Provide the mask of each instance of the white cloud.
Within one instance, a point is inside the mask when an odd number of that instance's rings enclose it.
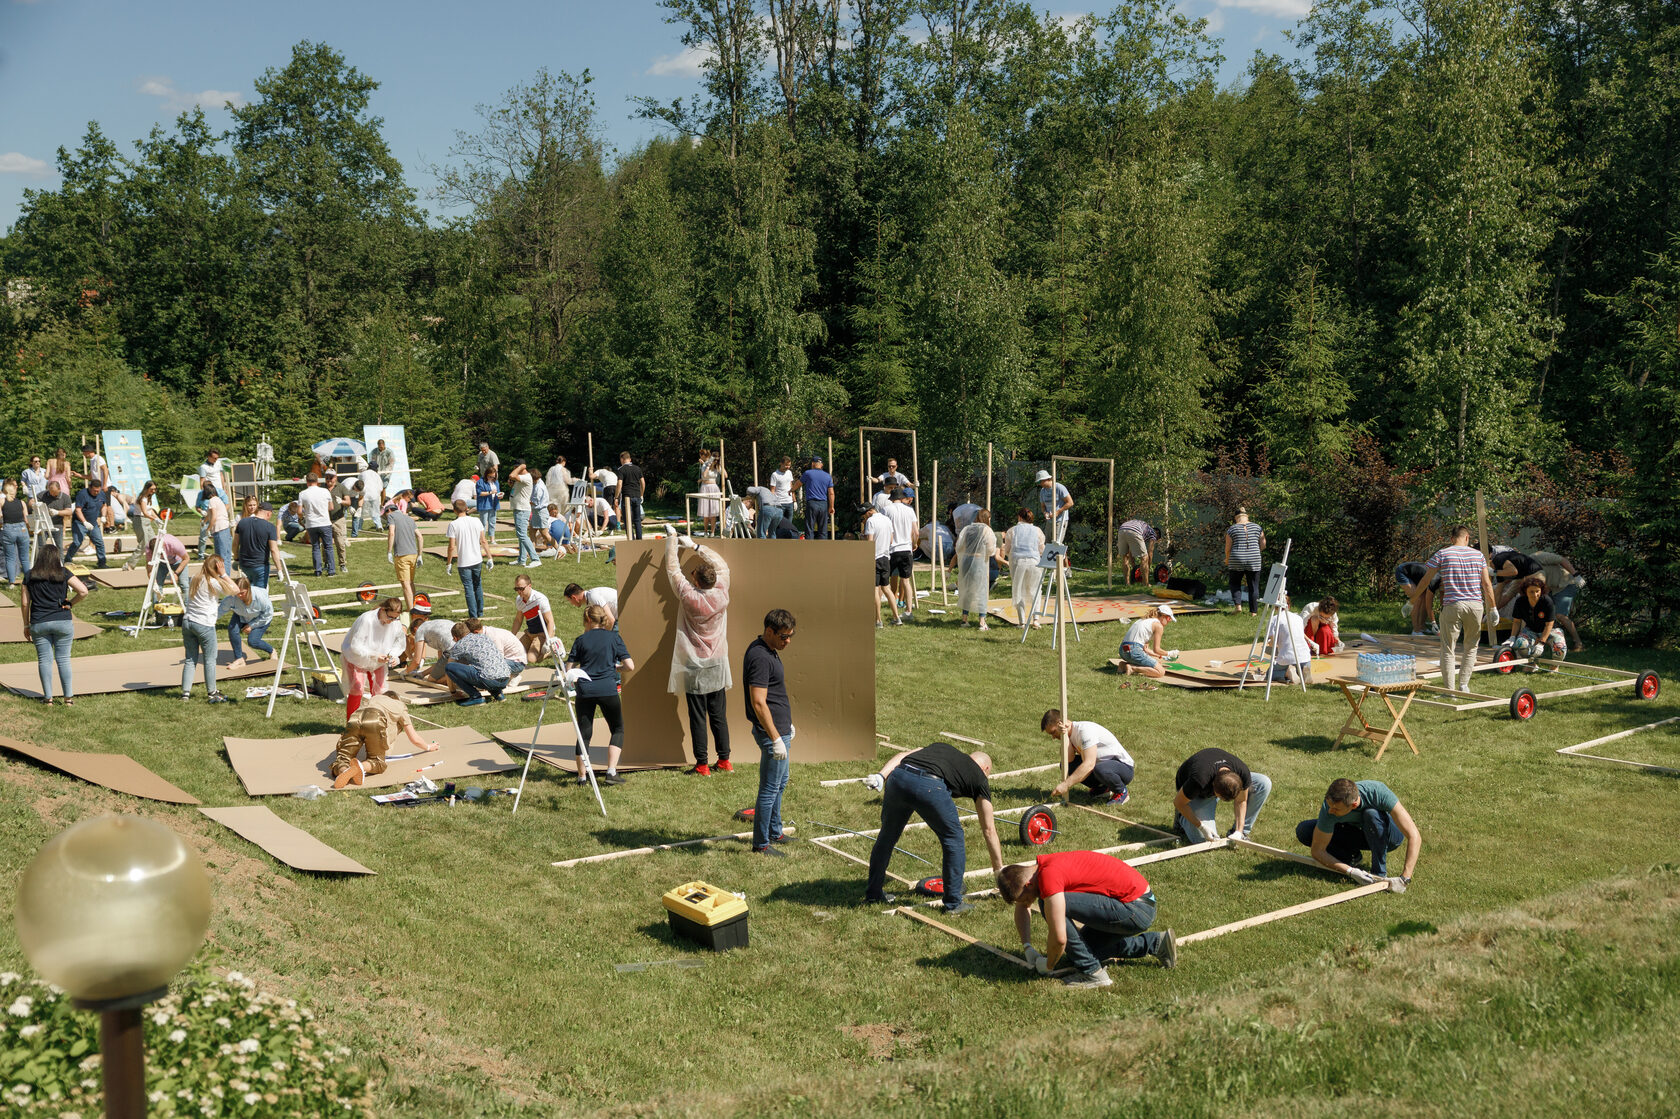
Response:
[[[662,55],[656,58],[645,73],[652,76],[697,77],[703,73],[703,66],[711,53],[696,47],[688,47],[675,55]]]
[[[138,88],[140,93],[162,99],[164,108],[170,112],[179,113],[195,107],[218,110],[228,103],[241,108],[248,103],[245,94],[239,91],[208,89],[196,92],[178,89],[169,77],[142,79]]]
[[[1286,17],[1296,19],[1304,18],[1311,11],[1311,0],[1217,0],[1219,8],[1237,8],[1277,17]]]
[[[0,174],[14,174],[37,178],[45,177],[53,173],[53,167],[45,161],[13,151],[0,154]]]

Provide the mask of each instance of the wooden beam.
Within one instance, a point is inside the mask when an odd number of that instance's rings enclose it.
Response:
[[[1595,760],[1632,767],[1648,772],[1680,776],[1680,769],[1587,753],[1581,751],[1645,731],[1680,722],[1680,715],[1597,738],[1557,750],[1557,754],[1586,759]]]
[[[1206,940],[1229,933],[1257,926],[1389,890],[1389,883],[1385,881],[1364,885],[1322,898],[1262,914],[1199,932],[1179,937],[1177,943],[1183,945]]]
[[[809,843],[855,863],[868,867],[870,861],[811,838]],[[900,876],[889,869],[885,872],[886,876],[912,889],[916,886],[916,881]]]
[[[1212,850],[1222,849],[1230,845],[1230,840],[1223,838],[1215,840],[1205,841],[1187,846],[1155,854],[1148,855],[1129,861],[1134,866],[1173,859]]]
[[[1002,778],[1059,769],[1060,763],[1047,763],[1047,764],[991,774],[988,780],[996,780]]]
[[[824,780],[819,783],[820,787],[830,788],[848,784],[861,783],[867,780],[869,775],[850,778]],[[911,750],[901,750],[899,756],[912,752]]]
[[[988,743],[946,730],[943,730],[938,733],[945,737],[974,745],[978,747],[986,747]]]
[[[830,842],[854,838],[868,838],[876,836],[880,832],[880,828],[841,834],[822,836],[822,840]],[[1027,805],[993,812],[995,818],[1025,812],[1037,805]],[[928,828],[931,826],[924,822],[913,822],[905,825],[905,830],[911,830]],[[959,815],[958,821],[966,822],[978,819],[977,814]]]
[[[754,833],[750,831],[688,840],[671,843],[617,851],[554,862],[550,865],[557,867],[570,867],[697,845],[727,840],[750,840]],[[796,829],[790,825],[784,827],[784,832],[793,833]]]
[[[1092,806],[1070,802],[1069,806],[1112,820],[1148,831],[1161,836],[1177,839],[1177,833],[1163,830],[1137,821],[1099,810]]]
[[[1035,968],[1023,958],[1003,950],[948,925],[923,915],[908,907],[900,907],[893,912],[937,929],[971,946],[978,948],[1033,973]]]

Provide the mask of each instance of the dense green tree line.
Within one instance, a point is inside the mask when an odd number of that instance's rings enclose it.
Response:
[[[1020,456],[1115,455],[1124,509],[1180,524],[1182,502],[1261,471],[1276,509],[1335,542],[1371,536],[1355,559],[1377,571],[1421,517],[1485,487],[1500,517],[1523,516],[1602,564],[1621,607],[1660,624],[1680,594],[1680,8],[1663,0],[1337,0],[1317,6],[1294,32],[1297,59],[1256,54],[1236,87],[1215,84],[1221,43],[1162,0],[1133,0],[1096,19],[1049,19],[1016,0],[661,0],[676,34],[707,58],[701,92],[687,101],[636,105],[667,136],[629,154],[605,151],[588,73],[537,73],[485,107],[439,170],[439,197],[468,217],[428,223],[369,106],[377,84],[325,44],[300,43],[220,135],[194,112],[123,151],[93,124],[77,148],[60,152],[61,187],[32,193],[0,253],[9,289],[0,458],[121,420],[143,426],[166,471],[215,441],[238,455],[265,431],[284,457],[359,422],[406,422],[419,465],[453,474],[480,436],[512,455],[631,448],[671,479],[702,440],[775,448],[853,447],[857,424],[918,428],[923,454],[971,470],[991,442]]]

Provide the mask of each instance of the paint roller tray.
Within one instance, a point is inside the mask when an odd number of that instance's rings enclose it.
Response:
[[[679,937],[693,941],[713,951],[723,951],[748,945],[748,907],[746,901],[731,893],[699,880],[670,889],[661,897],[673,932]]]

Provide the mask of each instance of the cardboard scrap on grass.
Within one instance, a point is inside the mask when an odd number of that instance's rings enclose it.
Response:
[[[515,730],[493,732],[492,737],[503,746],[520,754],[531,753],[535,759],[569,773],[577,773],[576,761],[577,734],[562,701],[558,698],[550,703],[549,715],[553,716],[558,708],[558,719],[545,722],[533,751],[532,744],[534,726]],[[604,719],[597,717],[592,730],[591,745],[588,751],[592,767],[603,771],[607,764],[607,744],[611,733]],[[673,765],[641,764],[626,764],[620,761],[619,772],[631,772],[679,767]]]
[[[1241,683],[1245,666],[1250,666],[1249,684],[1265,683],[1266,660],[1260,656],[1260,645],[1253,646],[1254,658],[1250,661],[1250,644],[1184,651],[1178,660],[1166,663],[1167,674],[1158,682],[1192,690],[1234,688]],[[1363,653],[1401,653],[1414,655],[1419,676],[1439,675],[1439,638],[1404,635],[1381,635],[1370,641],[1360,637],[1344,637],[1344,651],[1327,657],[1313,657],[1311,663],[1315,683],[1329,685],[1331,676],[1356,677],[1358,669],[1358,656]],[[1477,648],[1477,663],[1490,663],[1493,657],[1493,651],[1483,645]],[[1119,658],[1110,658],[1107,663],[1118,671],[1123,671]]]
[[[339,737],[335,732],[287,739],[250,739],[223,737],[224,746],[236,774],[250,796],[287,795],[304,786],[316,785],[329,790],[332,783],[330,767]],[[497,744],[469,727],[430,729],[423,737],[441,746],[439,751],[391,761],[385,773],[366,777],[361,789],[401,786],[416,778],[421,767],[427,767],[424,775],[435,781],[515,770],[516,764]],[[392,745],[392,753],[408,753],[404,738]]]
[[[10,609],[0,609],[0,643],[25,643],[22,609],[14,607]],[[102,634],[104,630],[78,618],[73,618],[73,637],[79,639]],[[35,666],[31,663],[28,668],[34,673]]]
[[[171,803],[194,805],[201,803],[198,799],[175,786],[127,755],[67,751],[38,746],[0,735],[0,748],[26,756],[40,763],[91,783],[133,796]]]
[[[1073,596],[1073,621],[1080,625],[1112,621],[1131,621],[1140,618],[1152,607],[1170,605],[1176,615],[1217,612],[1213,608],[1177,598],[1148,595],[1122,596]],[[1000,618],[1012,625],[1020,624],[1011,599],[995,598],[988,601],[987,608],[989,614]],[[1055,601],[1052,595],[1041,606],[1047,621],[1054,616]]]
[[[76,695],[104,694],[180,686],[185,654],[180,646],[74,658]],[[0,665],[0,686],[25,697],[42,698],[35,662]],[[218,651],[218,687],[224,686],[225,681],[274,674],[274,662],[252,662],[233,668],[231,650],[224,648]],[[195,686],[203,683],[203,668],[200,664],[194,678]]]
[[[214,808],[199,808],[202,814],[235,832],[280,861],[296,869],[315,872],[371,875],[375,872],[304,831],[284,821],[264,805]]]
[[[92,580],[107,588],[114,589],[143,589],[151,576],[150,565],[130,569],[118,568],[96,569],[91,573]]]

